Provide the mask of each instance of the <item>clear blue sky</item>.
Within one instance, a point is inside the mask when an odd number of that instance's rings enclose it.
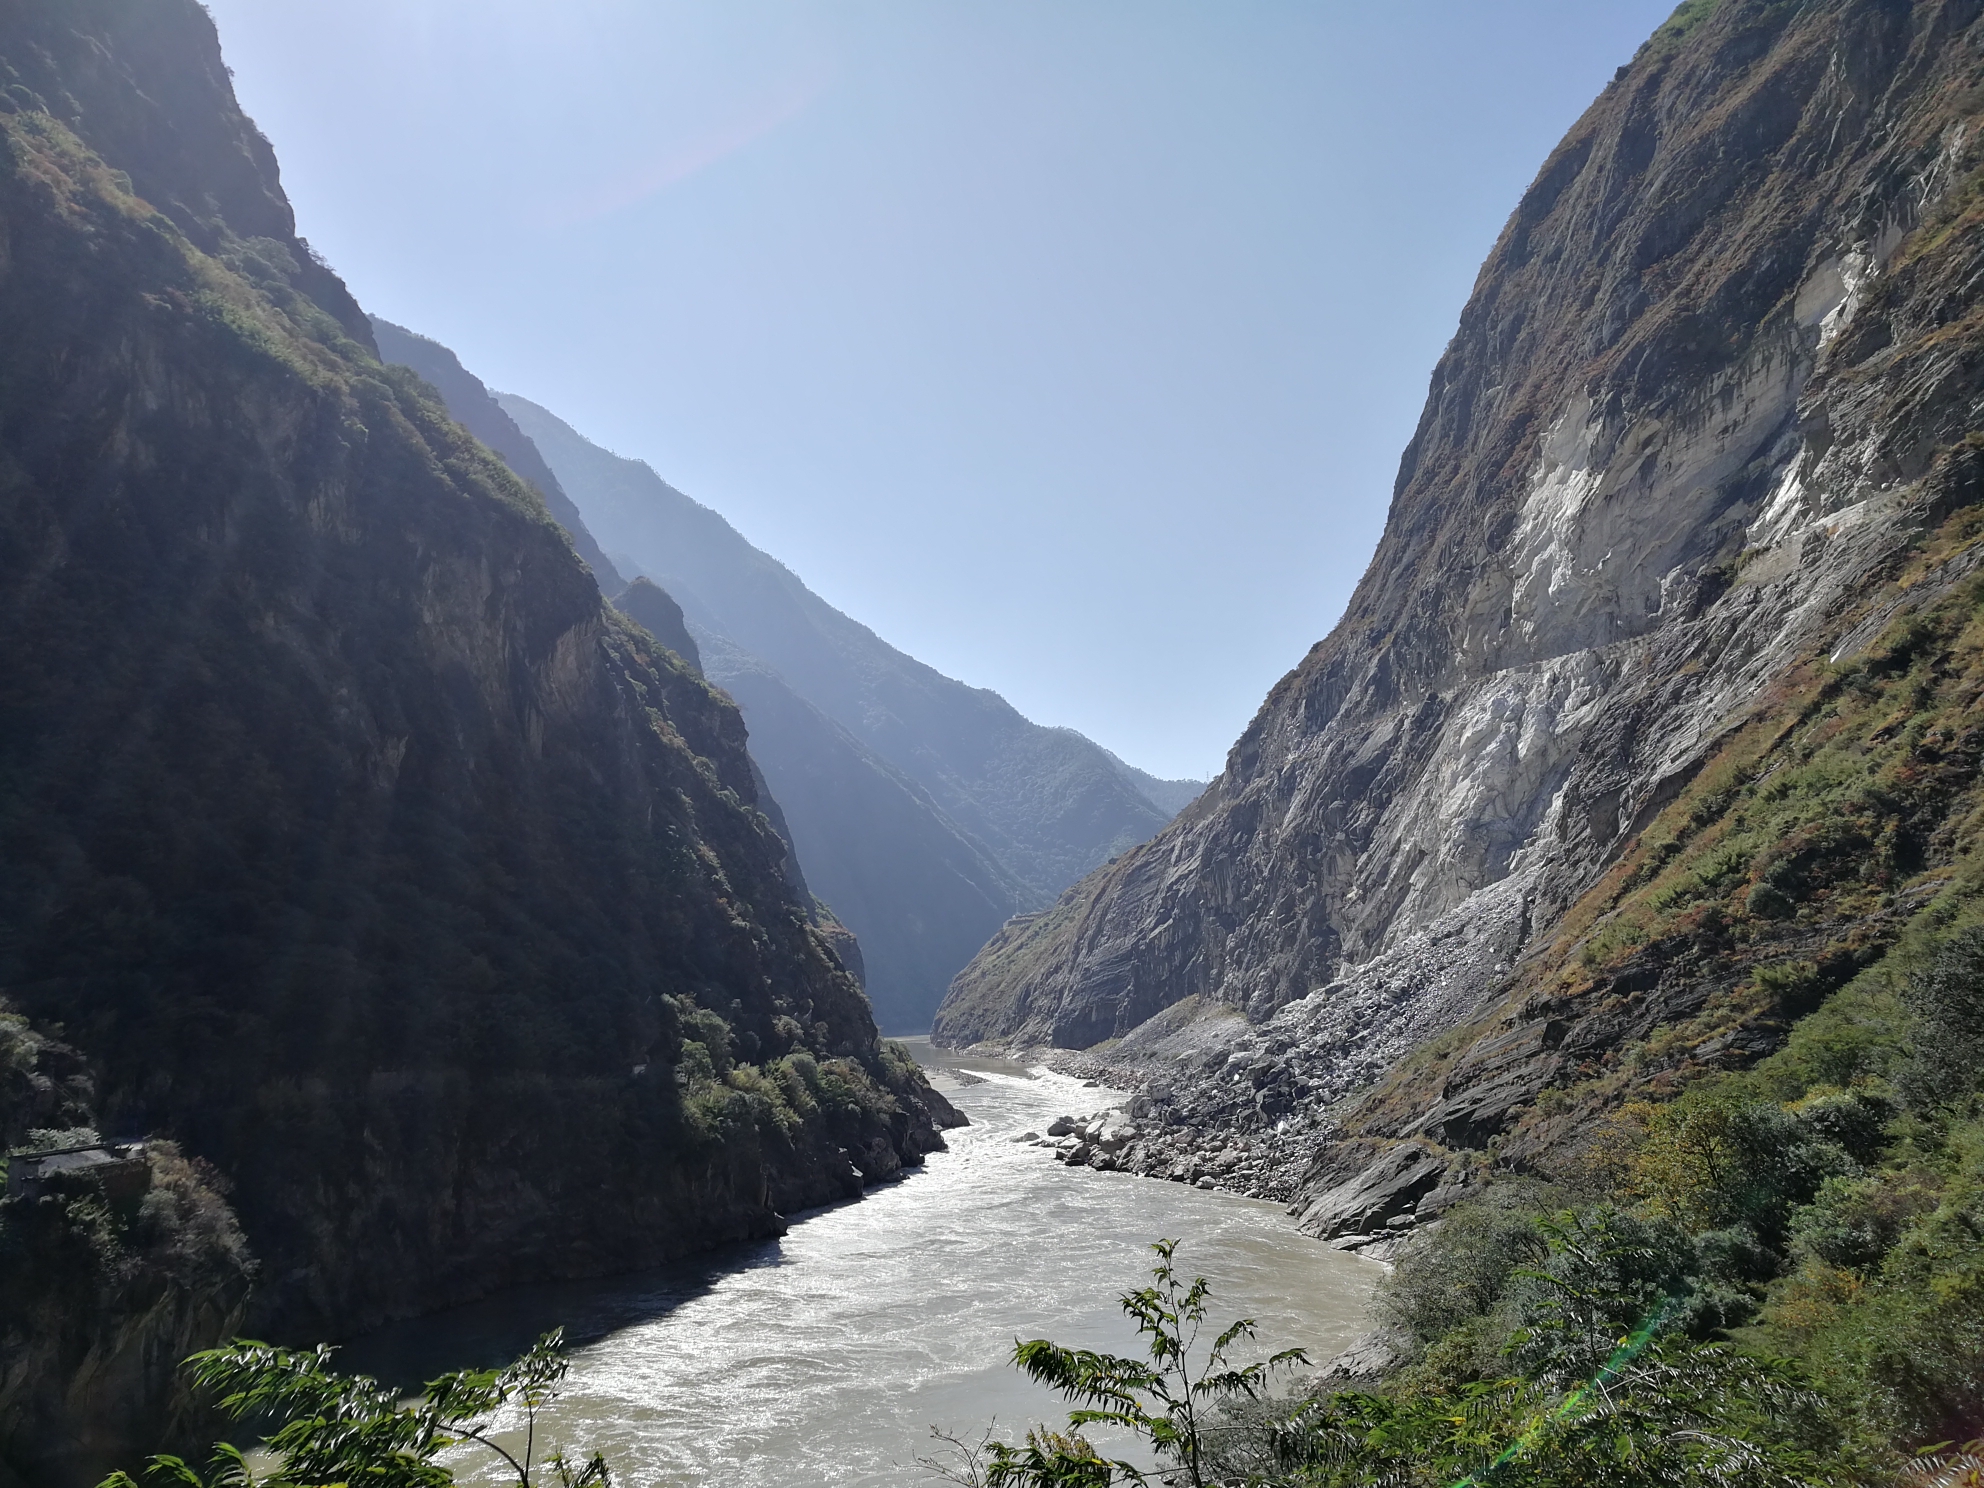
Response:
[[[372,310],[447,343],[493,387],[526,395],[715,508],[830,600],[908,652],[1166,776],[1212,774],[1272,683],[1334,624],[1378,537],[1401,451],[1480,261],[1550,147],[1671,7],[1667,0],[533,0],[210,0],[242,101],[275,143],[302,229]]]

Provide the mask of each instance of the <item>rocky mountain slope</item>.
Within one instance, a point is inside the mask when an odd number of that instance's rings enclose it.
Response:
[[[1968,722],[1931,734],[1928,682],[1865,727],[1871,749],[1905,732],[1942,761],[1943,795],[1901,807],[1834,800],[1852,828],[1780,811],[1697,864],[1691,843],[1827,740],[1804,735],[1849,686],[1884,694],[1921,648],[1894,635],[1970,582],[1984,425],[1983,34],[1977,0],[1694,0],[1626,65],[1547,161],[1485,264],[1402,463],[1383,540],[1341,623],[1273,691],[1210,789],[1169,828],[1002,935],[959,977],[937,1021],[941,1039],[1091,1047],[1151,1080],[1145,1107],[1173,1135],[1127,1163],[1196,1173],[1216,1154],[1238,1185],[1297,1197],[1323,1234],[1407,1214],[1481,1153],[1540,1163],[1580,1128],[1541,1119],[1621,1099],[1627,1079],[1767,1052],[1791,1018],[1871,962],[1913,914],[1948,912],[1969,775]],[[1675,914],[1719,903],[1677,932]]]
[[[476,377],[466,371],[451,350],[373,315],[369,320],[383,361],[415,371],[440,397],[449,414],[537,492],[614,607],[640,625],[698,676],[703,672],[701,656],[679,605],[667,592],[643,576],[627,585],[598,547],[584,521],[535,446]],[[864,963],[855,937],[811,891],[800,865],[788,822],[754,756],[749,760],[757,807],[762,810],[785,846],[784,872],[789,885],[814,925],[859,982],[864,976]]]
[[[770,785],[785,808],[809,882],[862,941],[871,996],[886,1026],[922,1029],[951,978],[1010,915],[1040,906],[1086,871],[1149,836],[1198,790],[1197,782],[1157,781],[1072,731],[1033,725],[996,694],[954,681],[902,653],[816,596],[785,567],[748,544],[721,516],[669,487],[645,465],[603,451],[539,406],[509,394],[498,399],[536,444],[605,546],[677,598],[701,642],[710,678],[740,699]]]
[[[453,351],[377,316],[368,316],[380,360],[416,371],[441,397],[451,416],[494,453],[543,498],[546,508],[570,538],[575,549],[588,566],[603,594],[616,595],[627,583],[603,554],[580,514],[533,443],[502,408],[480,380],[463,368]]]
[[[269,147],[234,103],[211,20],[194,0],[19,0],[0,19],[0,775],[0,1134],[90,1121],[108,1135],[171,1138],[132,1214],[67,1189],[0,1202],[0,1457],[37,1481],[86,1481],[150,1430],[177,1352],[237,1323],[250,1268],[249,1323],[290,1336],[326,1336],[533,1277],[601,1272],[780,1227],[780,1212],[848,1195],[935,1147],[945,1106],[878,1036],[868,1005],[785,876],[786,848],[760,810],[736,707],[612,608],[535,492],[449,417],[417,378],[378,362],[365,316],[296,235]],[[109,1310],[92,1320],[47,1305],[73,1291]]]

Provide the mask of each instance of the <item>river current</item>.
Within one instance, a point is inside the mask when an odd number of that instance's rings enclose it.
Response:
[[[1037,1337],[1125,1353],[1140,1351],[1115,1297],[1146,1280],[1152,1240],[1180,1238],[1179,1268],[1211,1279],[1213,1322],[1244,1314],[1257,1319],[1259,1354],[1302,1346],[1320,1363],[1356,1336],[1379,1267],[1297,1235],[1279,1206],[1147,1178],[1061,1167],[1048,1149],[1016,1144],[1017,1134],[1112,1105],[1119,1095],[1052,1072],[952,1055],[914,1039],[909,1046],[972,1124],[947,1134],[950,1151],[859,1201],[799,1217],[786,1236],[658,1272],[526,1290],[373,1334],[344,1351],[342,1364],[409,1383],[451,1368],[495,1365],[556,1324],[578,1342],[565,1391],[539,1437],[568,1450],[605,1452],[623,1488],[824,1488],[888,1488],[937,1482],[917,1461],[933,1452],[932,1425],[976,1439],[991,1422],[1010,1440],[1035,1421],[1062,1422],[1066,1407],[1007,1363],[1015,1339]],[[469,1483],[497,1483],[474,1448],[449,1463]]]

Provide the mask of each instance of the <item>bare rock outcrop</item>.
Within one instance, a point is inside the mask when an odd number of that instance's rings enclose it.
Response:
[[[1726,0],[1687,26],[1668,26],[1615,78],[1544,165],[1486,262],[1402,462],[1383,539],[1340,624],[1274,689],[1207,792],[1165,831],[996,938],[957,980],[936,1024],[940,1041],[1092,1047],[1135,1071],[1150,1110],[1200,1134],[1199,1151],[1251,1132],[1282,1148],[1283,1186],[1310,1203],[1363,1175],[1303,1169],[1344,1100],[1521,984],[1525,956],[1806,656],[1849,656],[1903,608],[1964,579],[1977,559],[1963,552],[1905,596],[1884,590],[1926,527],[1979,494],[1974,451],[1984,420],[1976,235],[1959,230],[1983,158],[1974,75],[1984,55],[1977,0],[1847,1],[1796,7]],[[1479,1149],[1589,1051],[1685,1013],[1712,989],[1650,967],[1624,977],[1613,1015],[1536,1013],[1500,1025],[1394,1124],[1398,1138]]]

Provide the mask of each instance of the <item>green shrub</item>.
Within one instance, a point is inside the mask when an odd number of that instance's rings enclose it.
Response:
[[[705,1058],[717,1077],[728,1074],[733,1062],[732,1032],[729,1024],[719,1015],[707,1009],[692,1005],[682,1013],[681,1019],[685,1044],[685,1059],[691,1057],[686,1053],[691,1043],[703,1048]]]
[[[1897,1182],[1890,1174],[1869,1177],[1831,1177],[1822,1185],[1813,1203],[1797,1212],[1791,1227],[1793,1255],[1800,1259],[1814,1258],[1833,1268],[1868,1271],[1879,1266],[1914,1219],[1937,1204],[1935,1189],[1920,1183]]]
[[[608,1466],[600,1453],[580,1458],[540,1448],[541,1419],[555,1404],[568,1367],[561,1329],[554,1329],[503,1370],[461,1370],[431,1380],[412,1403],[368,1376],[343,1374],[331,1368],[332,1347],[293,1351],[243,1339],[185,1360],[188,1376],[229,1419],[251,1422],[269,1433],[259,1452],[269,1460],[266,1476],[233,1444],[217,1443],[205,1477],[183,1459],[165,1454],[150,1458],[143,1476],[159,1488],[255,1488],[259,1484],[366,1484],[373,1488],[449,1488],[455,1472],[440,1459],[452,1451],[477,1447],[499,1460],[480,1459],[502,1481],[524,1488],[612,1488]],[[524,1441],[505,1445],[491,1430],[503,1413],[522,1421]],[[99,1488],[139,1488],[139,1481],[120,1470],[103,1481]]]
[[[1651,1212],[1700,1231],[1745,1224],[1771,1244],[1782,1238],[1794,1207],[1809,1201],[1828,1177],[1855,1169],[1853,1159],[1820,1130],[1831,1114],[1829,1109],[1809,1123],[1778,1103],[1751,1095],[1742,1083],[1706,1081],[1692,1086],[1673,1102],[1655,1110],[1645,1143],[1630,1165],[1629,1192],[1644,1201]]]
[[[1529,1185],[1507,1184],[1490,1188],[1480,1199],[1455,1206],[1423,1243],[1410,1248],[1379,1284],[1375,1304],[1378,1314],[1422,1345],[1431,1345],[1468,1322],[1494,1311],[1516,1269],[1540,1262],[1547,1253],[1536,1190]]]
[[[1902,998],[1915,1021],[1913,1057],[1899,1070],[1897,1085],[1912,1107],[1923,1108],[1959,1101],[1975,1093],[1984,1077],[1984,927],[1970,926],[1951,934],[1928,965],[1917,970],[1904,981]]]
[[[1906,1033],[1908,1018],[1896,999],[1877,985],[1850,984],[1794,1025],[1785,1047],[1763,1062],[1754,1073],[1752,1084],[1778,1100],[1795,1100],[1818,1088],[1880,1088],[1907,1059],[1912,1048]]]

